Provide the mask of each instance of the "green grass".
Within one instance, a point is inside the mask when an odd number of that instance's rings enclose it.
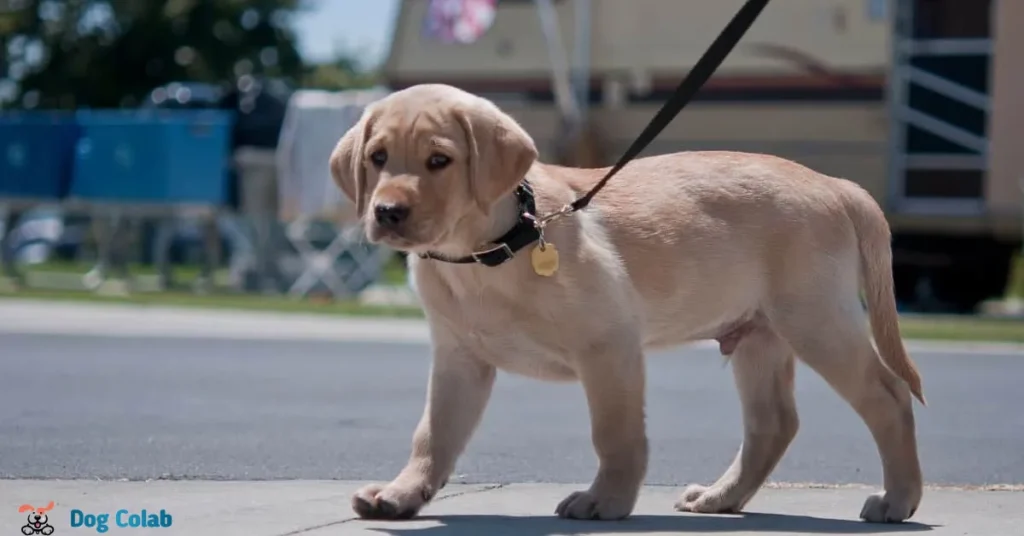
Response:
[[[94,264],[86,262],[62,261],[56,260],[24,267],[28,273],[47,274],[84,274],[93,268]],[[379,283],[387,285],[406,285],[406,266],[404,261],[399,255],[394,255],[384,267]],[[175,280],[184,281],[193,280],[200,276],[202,270],[200,266],[194,265],[176,265],[171,269]],[[156,266],[138,263],[129,263],[129,273],[139,276],[154,276],[158,274]],[[217,271],[223,273],[223,268]]]
[[[55,260],[37,264],[28,265],[23,267],[27,272],[34,273],[43,273],[66,274],[84,273],[93,268],[94,263]],[[157,271],[154,266],[137,263],[129,263],[129,272],[136,275],[156,275]],[[179,265],[175,265],[173,271],[176,275],[181,274],[182,277],[192,277],[197,276],[200,272],[199,266]]]
[[[6,297],[48,300],[141,304],[236,310],[269,311],[287,313],[309,313],[335,315],[422,318],[422,311],[417,307],[363,305],[354,301],[336,301],[317,299],[295,299],[283,296],[267,296],[220,291],[205,295],[182,291],[171,291],[133,294],[126,296],[107,296],[84,291],[25,289],[14,293],[0,291],[0,300]],[[1017,319],[1002,319],[966,316],[912,316],[901,317],[901,332],[906,339],[962,341],[987,341],[1024,343],[1024,321]],[[384,284],[404,285],[406,280],[404,262],[397,255],[386,267],[381,279]],[[1016,259],[1007,290],[1007,296],[1024,297],[1024,256]],[[85,273],[91,266],[86,264],[58,263],[47,263],[31,267],[31,271],[61,273]],[[176,279],[183,282],[198,276],[200,268],[191,266],[174,268]],[[132,266],[132,274],[151,275],[156,272],[149,266]]]
[[[100,294],[77,288],[68,289],[26,288],[13,292],[0,286],[0,297],[64,301],[137,304],[208,308],[232,310],[247,310],[365,316],[422,317],[422,312],[418,307],[365,305],[353,300],[333,300],[314,297],[299,299],[286,296],[269,296],[236,292],[224,286],[227,274],[223,268],[215,273],[215,286],[210,293],[198,294],[190,291],[188,284],[198,278],[202,271],[200,266],[190,265],[175,265],[172,269],[175,286],[182,288],[150,292],[135,292],[128,295],[114,295]],[[59,275],[72,277],[86,274],[94,265],[88,262],[50,261],[23,267],[27,276]],[[404,261],[396,255],[384,268],[380,283],[387,285],[406,285]],[[157,276],[157,269],[151,265],[133,263],[128,266],[129,274],[143,278]]]
[[[1024,299],[1024,253],[1014,258],[1011,265],[1009,280],[1007,285],[1006,294],[1008,298]]]
[[[381,276],[380,283],[388,285],[406,285],[407,281],[407,267],[404,259],[398,255],[394,255],[385,266]]]
[[[1024,321],[1017,319],[1010,319],[979,317],[923,317],[915,316],[901,318],[900,323],[902,336],[906,339],[939,340],[956,341],[979,341],[1024,343]]]
[[[118,303],[208,308],[216,309],[306,313],[366,316],[423,317],[419,308],[396,306],[374,306],[361,304],[354,300],[340,301],[314,297],[299,299],[286,296],[269,296],[236,292],[226,286],[227,269],[218,269],[214,275],[215,285],[210,293],[198,294],[190,291],[189,284],[201,277],[202,267],[195,265],[173,265],[172,273],[176,288],[159,291],[142,291],[124,295],[112,295],[100,294],[81,289],[24,288],[14,292],[0,288],[0,299],[7,297],[14,298],[101,303]],[[83,275],[93,268],[93,262],[49,261],[23,267],[27,276],[43,276],[47,275],[70,276]],[[396,255],[385,267],[380,282],[384,284],[405,284],[405,265]],[[159,273],[154,266],[131,262],[128,267],[129,275],[143,278],[152,278]]]

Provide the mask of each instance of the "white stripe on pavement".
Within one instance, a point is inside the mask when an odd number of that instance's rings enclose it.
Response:
[[[425,321],[417,319],[366,318],[311,314],[216,310],[178,307],[62,302],[50,302],[38,300],[4,299],[0,301],[0,333],[16,334],[88,335],[108,337],[210,338],[236,340],[315,340],[319,341],[388,343],[392,342],[429,343],[429,330]],[[963,355],[1011,355],[1024,357],[1024,344],[976,342],[907,341],[906,346],[911,353],[920,352]],[[702,341],[687,346],[702,349],[718,349],[715,341]]]
[[[155,337],[263,340],[300,340],[394,342],[430,342],[426,324],[421,320],[353,318],[310,314],[215,310],[111,304],[51,303],[28,300],[2,300],[0,304],[0,333],[92,335],[110,337]]]

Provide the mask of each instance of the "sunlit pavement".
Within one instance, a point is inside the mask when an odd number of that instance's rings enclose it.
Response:
[[[105,514],[110,534],[176,534],[197,536],[386,535],[540,536],[570,534],[736,534],[865,534],[869,533],[1000,536],[1017,536],[1024,518],[1024,493],[927,489],[918,514],[904,524],[870,524],[857,519],[861,504],[869,490],[854,488],[824,489],[763,489],[740,515],[695,515],[675,512],[672,507],[680,488],[651,486],[644,489],[633,515],[625,521],[611,522],[560,520],[553,513],[554,507],[563,497],[580,488],[576,485],[534,484],[451,485],[413,521],[360,521],[348,507],[350,494],[364,483],[347,481],[229,482],[67,482],[13,481],[0,488],[0,502],[10,506],[0,517],[6,533],[15,534],[25,518],[15,512],[17,505],[29,500],[57,503],[49,515],[56,534],[96,533],[96,520]],[[162,514],[169,527],[142,530],[118,527],[143,510],[157,522]],[[83,524],[91,519],[93,527],[71,527],[73,515]]]
[[[748,507],[751,517],[693,516],[673,512],[672,505],[683,485],[714,480],[732,459],[740,440],[739,411],[730,373],[714,349],[704,345],[651,356],[647,408],[652,461],[636,518],[622,524],[558,522],[552,509],[564,495],[588,482],[596,469],[583,394],[578,386],[549,384],[502,375],[482,423],[442,498],[413,523],[373,523],[354,520],[348,500],[358,481],[389,479],[408,457],[409,437],[422,409],[429,358],[425,327],[418,321],[353,320],[327,317],[13,302],[0,300],[0,478],[0,501],[10,506],[0,519],[15,535],[24,521],[19,504],[57,502],[51,516],[57,534],[87,530],[70,527],[71,512],[168,511],[175,521],[156,534],[383,534],[852,533],[925,530],[937,534],[1018,534],[1024,515],[1024,492],[983,490],[1024,482],[1024,393],[1018,389],[1024,370],[1021,346],[909,344],[923,374],[929,408],[917,408],[919,440],[926,481],[947,488],[928,491],[913,524],[889,527],[857,522],[862,500],[882,482],[877,453],[866,428],[839,398],[805,366],[798,371],[797,399],[802,420],[800,434],[773,475],[773,482],[810,483],[763,490]]]

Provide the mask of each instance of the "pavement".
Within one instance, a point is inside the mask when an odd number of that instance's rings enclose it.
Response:
[[[0,481],[0,520],[0,534],[15,533],[24,522],[17,505],[56,502],[50,517],[56,534],[96,531],[96,527],[71,527],[73,515],[108,512],[110,532],[196,535],[407,534],[831,534],[926,532],[941,535],[1024,535],[1024,392],[1018,388],[1024,373],[1024,345],[907,343],[922,371],[930,407],[917,409],[920,451],[929,488],[912,523],[873,526],[856,519],[864,499],[881,481],[878,457],[866,427],[821,379],[802,366],[796,377],[802,430],[765,489],[738,516],[700,516],[673,512],[672,503],[687,483],[712,481],[727,466],[740,442],[739,410],[731,375],[712,345],[699,344],[650,356],[648,418],[652,451],[647,483],[633,517],[623,522],[575,522],[555,519],[552,511],[561,498],[588,483],[596,467],[582,393],[578,385],[548,384],[502,374],[483,421],[447,488],[415,521],[373,522],[356,520],[348,505],[351,493],[367,481],[388,480],[406,461],[410,435],[422,409],[429,358],[427,327],[419,320],[352,319],[314,315],[232,312],[119,305],[66,304],[0,299]],[[115,511],[123,509],[173,515],[171,528],[123,529],[114,525]]]
[[[15,534],[23,520],[14,507],[29,499],[58,503],[49,515],[56,534],[94,533],[97,528],[70,527],[73,508],[84,514],[108,514],[109,534],[177,534],[195,536],[346,536],[350,535],[415,536],[455,535],[464,536],[647,535],[685,534],[689,535],[902,534],[1004,536],[1020,536],[1024,519],[1024,493],[998,492],[974,492],[940,489],[927,489],[921,508],[912,520],[901,524],[868,524],[856,518],[867,491],[851,487],[835,489],[763,489],[740,515],[698,515],[675,512],[671,507],[681,489],[670,487],[646,486],[632,516],[622,521],[588,521],[560,520],[552,514],[555,504],[579,486],[560,484],[453,485],[446,488],[418,517],[407,521],[367,521],[356,518],[347,507],[350,496],[363,482],[340,481],[256,482],[24,482],[0,488],[0,504],[10,505],[0,516],[3,534]],[[170,527],[151,529],[130,529],[116,526],[117,512],[123,508],[122,521],[145,508],[148,513],[170,515]]]

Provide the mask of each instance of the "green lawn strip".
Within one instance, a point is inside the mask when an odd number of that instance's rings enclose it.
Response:
[[[67,276],[83,275],[93,269],[95,263],[54,260],[25,266],[23,268],[27,273],[46,274],[55,274]],[[394,255],[388,261],[383,268],[378,282],[387,285],[403,285],[407,282],[405,261],[398,255]],[[174,265],[171,270],[174,277],[180,281],[187,281],[197,279],[203,271],[199,265]],[[138,263],[129,263],[128,270],[130,275],[141,276],[156,276],[158,272],[155,266]],[[226,274],[226,269],[218,267],[217,272],[222,279]]]
[[[952,341],[980,341],[1024,343],[1024,320],[980,317],[948,317],[944,316],[931,318],[918,316],[900,318],[901,335],[906,339],[947,340]]]
[[[1024,253],[1015,257],[1010,268],[1010,274],[1005,296],[1009,298],[1024,299]]]
[[[387,285],[401,285],[403,286],[407,284],[407,265],[403,258],[396,254],[389,261],[384,268],[379,283]]]
[[[354,301],[323,301],[312,299],[297,300],[281,296],[266,296],[220,291],[204,295],[181,291],[170,291],[132,294],[127,296],[107,296],[79,290],[57,290],[26,289],[13,293],[0,291],[0,299],[5,297],[56,300],[198,307],[233,310],[249,310],[385,317],[422,318],[422,311],[417,307],[364,305]],[[907,339],[963,341],[984,341],[1024,343],[1024,320],[963,316],[940,316],[908,315],[901,318],[901,333]],[[84,263],[50,262],[29,267],[29,271],[69,274],[86,273],[92,266]],[[391,285],[406,285],[405,262],[397,255],[385,266],[380,283]],[[1007,287],[1007,296],[1024,298],[1024,255],[1015,259]],[[198,276],[200,269],[194,266],[175,266],[174,272],[181,282]],[[140,265],[131,267],[132,274],[151,275],[155,273],[152,267]]]

